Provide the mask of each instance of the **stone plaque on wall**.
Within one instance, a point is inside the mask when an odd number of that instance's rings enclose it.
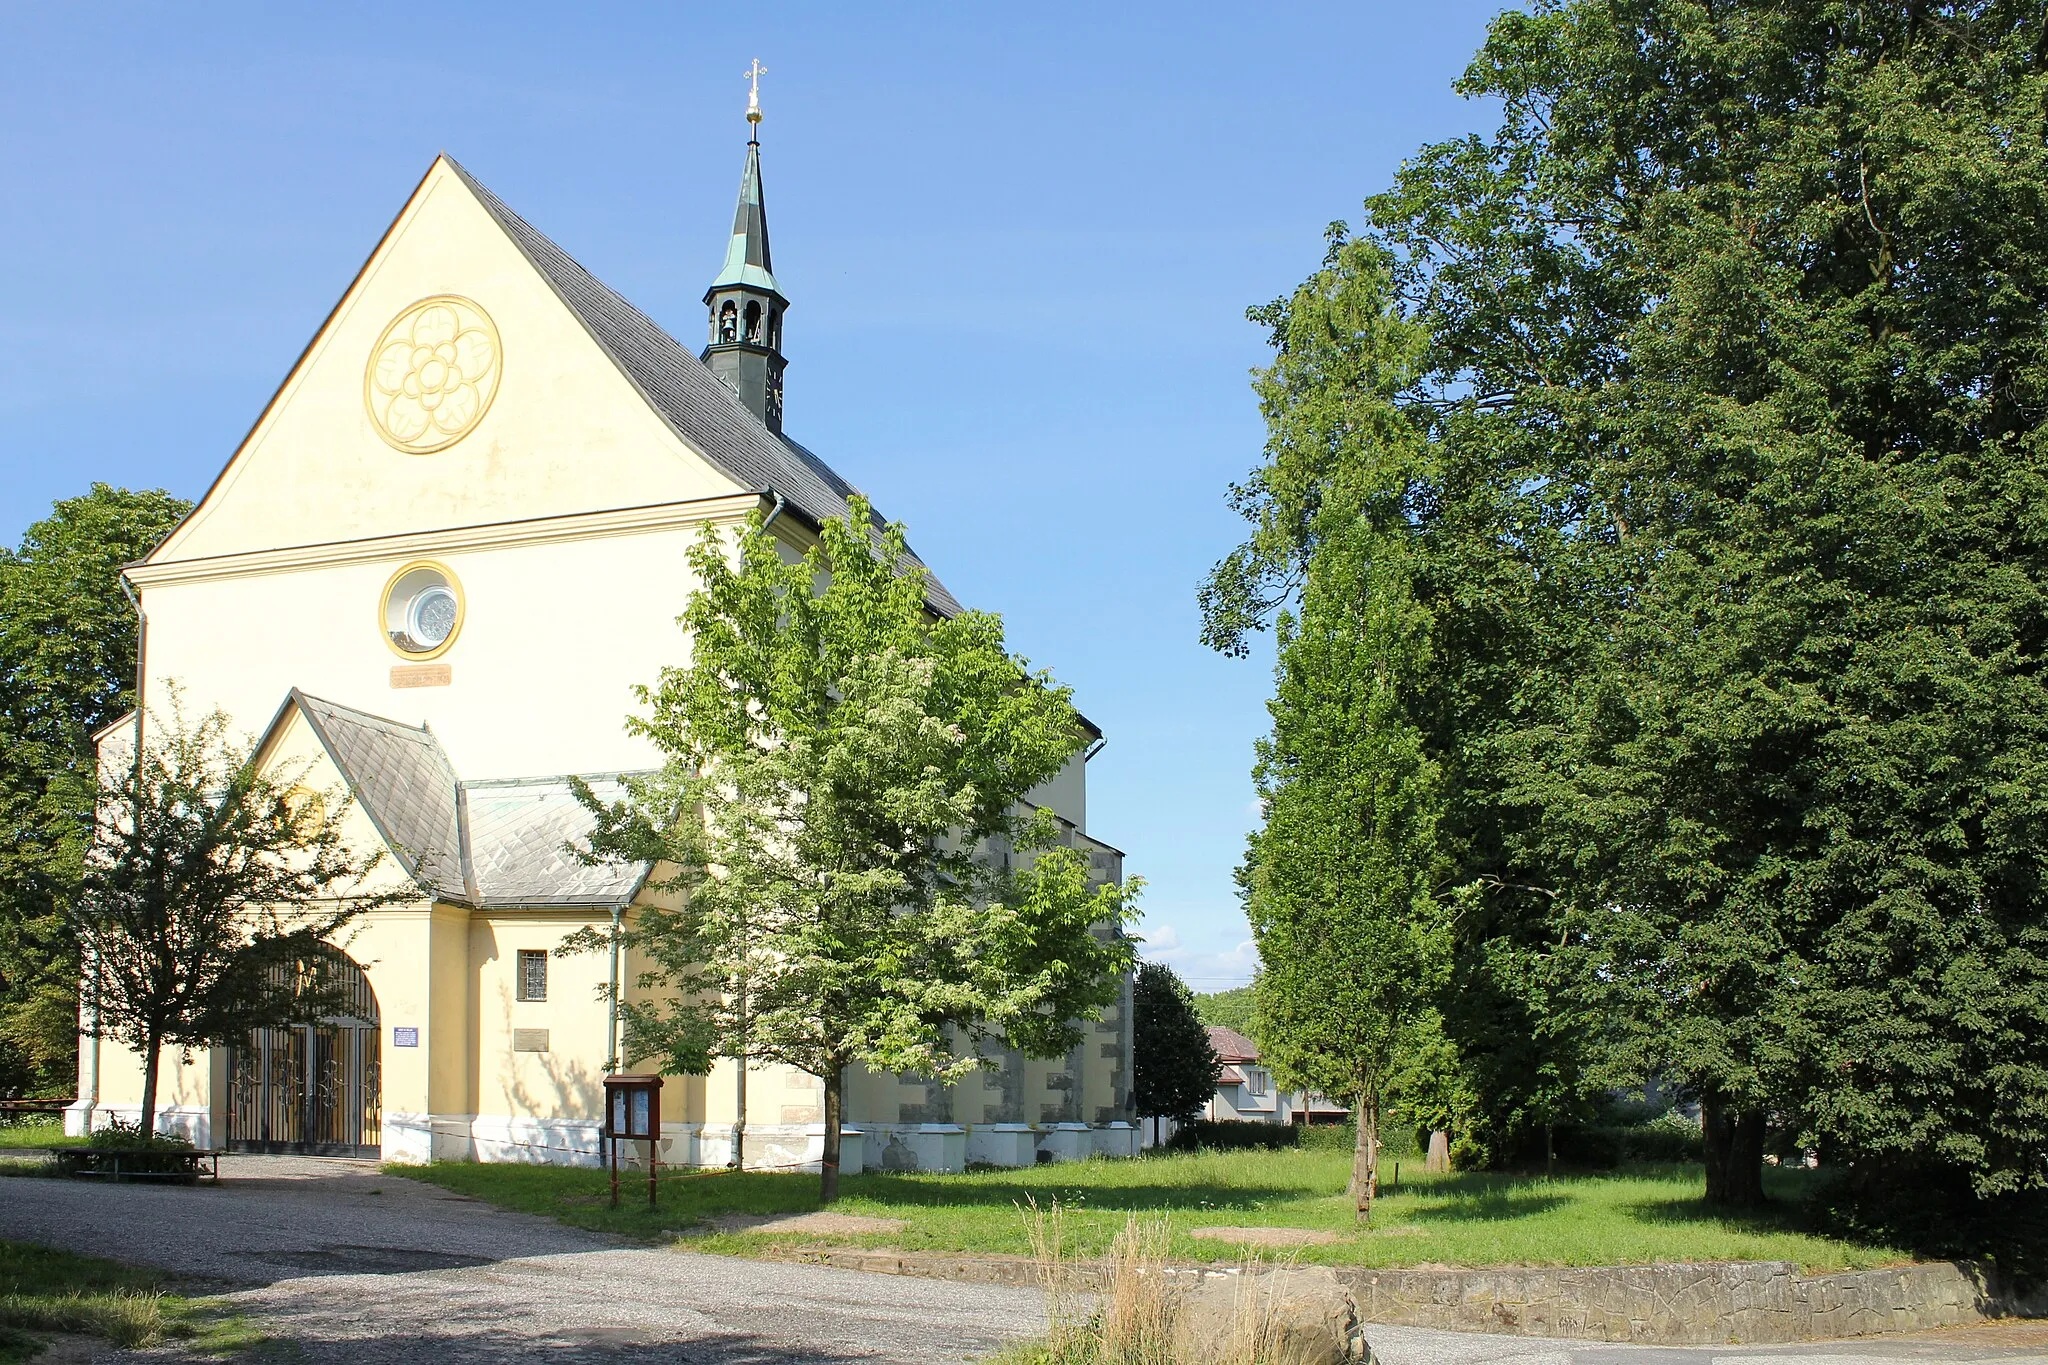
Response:
[[[513,1048],[514,1052],[539,1053],[549,1052],[549,1031],[545,1029],[518,1028],[513,1030]]]
[[[447,686],[452,682],[452,667],[445,663],[393,665],[390,670],[390,687],[398,689]]]

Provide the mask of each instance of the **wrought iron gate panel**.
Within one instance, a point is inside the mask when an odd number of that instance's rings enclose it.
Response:
[[[366,1156],[381,1154],[381,1039],[376,999],[360,967],[337,952],[318,966],[335,974],[346,991],[348,1014],[309,1025],[254,1030],[230,1055],[227,1146],[239,1150]]]

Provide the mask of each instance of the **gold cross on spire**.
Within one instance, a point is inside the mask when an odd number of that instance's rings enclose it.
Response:
[[[746,117],[750,124],[757,125],[761,122],[763,116],[758,103],[758,87],[759,77],[767,73],[767,69],[760,64],[758,58],[753,58],[748,72],[743,73],[750,81],[749,102]]]

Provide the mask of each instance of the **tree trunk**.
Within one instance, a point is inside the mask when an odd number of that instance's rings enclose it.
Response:
[[[1761,1112],[1737,1110],[1722,1097],[1710,1095],[1702,1098],[1702,1114],[1707,1204],[1720,1208],[1747,1209],[1760,1207],[1766,1202],[1762,1186],[1764,1117]]]
[[[145,1038],[144,1074],[139,1129],[146,1138],[154,1133],[156,1102],[159,1079],[162,1041],[153,1034]]]
[[[839,1169],[841,1142],[844,1067],[833,1067],[824,1079],[824,1130],[821,1166],[820,1202],[826,1205],[836,1201],[839,1191]]]
[[[737,1060],[738,1067],[736,1089],[736,1120],[734,1129],[731,1165],[734,1170],[745,1171],[745,1135],[747,1123],[747,1056],[743,1050]]]
[[[1358,1223],[1370,1226],[1372,1204],[1377,1194],[1378,1150],[1377,1124],[1379,1115],[1376,1095],[1361,1090],[1356,1104],[1356,1135],[1353,1165],[1349,1192],[1355,1202]]]
[[[747,981],[743,971],[737,994],[739,1033],[736,1090],[736,1121],[734,1131],[731,1167],[739,1171],[745,1171],[745,1140],[748,1112],[748,1077],[747,1070],[749,1021]],[[741,933],[746,931],[742,920]]]

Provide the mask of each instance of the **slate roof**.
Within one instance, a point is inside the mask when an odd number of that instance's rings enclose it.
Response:
[[[1223,1063],[1255,1062],[1259,1060],[1257,1045],[1244,1035],[1234,1030],[1219,1026],[1209,1026],[1206,1030],[1211,1045]]]
[[[772,431],[694,355],[630,302],[601,282],[551,240],[535,229],[450,157],[448,163],[597,342],[683,441],[737,482],[756,491],[778,494],[815,524],[846,516],[848,496],[859,491],[803,446]],[[963,608],[927,568],[927,600],[940,613],[953,616]]]
[[[588,866],[566,852],[571,842],[580,844],[596,823],[589,810],[577,800],[567,777],[464,783],[471,865],[479,904],[508,907],[526,904],[608,906],[630,902],[648,872],[645,864]],[[609,776],[585,778],[594,794],[608,803],[625,796],[624,781]]]
[[[295,702],[343,774],[352,794],[406,871],[439,899],[477,907],[608,906],[629,904],[650,870],[646,864],[588,867],[567,852],[568,845],[590,832],[594,818],[575,798],[568,777],[462,783],[433,733],[294,690],[286,708]],[[601,799],[617,800],[624,784],[616,775],[585,778]]]
[[[381,834],[407,873],[445,899],[467,900],[470,896],[464,872],[457,778],[441,746],[426,728],[405,725],[294,690],[291,695],[343,774],[356,801]]]

